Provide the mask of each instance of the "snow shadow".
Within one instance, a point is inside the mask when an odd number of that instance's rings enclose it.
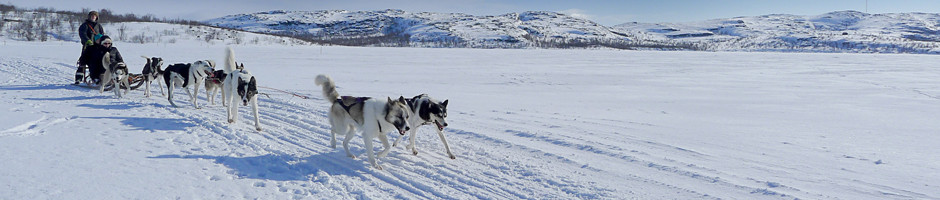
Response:
[[[90,104],[82,104],[76,105],[80,107],[85,107],[94,109],[109,110],[125,110],[137,108],[146,106],[144,104],[133,102],[123,102],[119,103],[115,103],[102,105]]]
[[[6,85],[0,86],[0,90],[23,91],[46,90],[69,90],[86,92],[93,89],[91,88],[80,85],[64,84],[38,84],[36,85]]]
[[[72,97],[68,97],[48,98],[24,98],[24,100],[37,101],[79,101],[97,99],[104,99],[111,98],[113,97],[105,96],[76,96]]]
[[[339,175],[351,176],[365,178],[361,175],[363,171],[372,171],[360,160],[353,160],[345,156],[345,153],[323,153],[307,157],[301,158],[288,155],[278,155],[272,154],[250,157],[242,157],[199,155],[162,155],[147,158],[162,159],[199,159],[214,160],[214,163],[221,164],[233,170],[238,177],[242,178],[281,181],[327,181],[321,179],[328,179],[328,176]]]
[[[153,132],[154,131],[186,131],[186,128],[193,127],[197,125],[193,122],[182,119],[156,118],[125,117],[84,117],[82,118],[95,119],[116,119],[121,120],[121,123],[134,128],[131,130],[145,130]]]

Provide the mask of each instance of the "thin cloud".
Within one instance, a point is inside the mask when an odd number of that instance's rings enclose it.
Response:
[[[560,11],[557,12],[562,13],[568,15],[572,17],[590,20],[591,20],[595,17],[593,15],[587,14],[587,12],[583,10],[579,9],[569,9]]]

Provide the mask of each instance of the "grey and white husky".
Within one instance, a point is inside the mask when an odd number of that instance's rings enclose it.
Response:
[[[419,154],[415,146],[415,134],[420,126],[434,124],[439,137],[444,145],[446,152],[451,159],[457,159],[451,151],[443,133],[443,129],[448,125],[445,119],[447,116],[447,108],[448,100],[444,100],[443,102],[435,100],[425,93],[406,100],[408,102],[409,114],[408,123],[416,126],[409,131],[409,144],[405,147],[411,150],[414,155]],[[405,135],[401,135],[394,142],[393,146],[397,146],[399,142]]]
[[[368,97],[360,97],[340,96],[336,90],[334,82],[330,77],[321,74],[316,77],[315,83],[322,86],[324,98],[332,105],[328,117],[331,124],[331,147],[336,148],[336,134],[344,134],[345,138],[343,142],[344,149],[349,157],[356,158],[349,150],[348,144],[358,128],[362,131],[365,149],[369,158],[369,162],[376,168],[381,170],[383,167],[376,162],[372,143],[374,138],[378,137],[385,148],[380,155],[386,155],[391,149],[385,132],[394,127],[400,134],[404,135],[406,131],[410,130],[410,126],[407,120],[409,116],[407,105],[404,97],[400,97],[396,100],[391,99],[390,97],[384,100]]]
[[[125,89],[123,95],[126,95],[129,91],[130,86],[128,78],[129,78],[129,72],[127,67],[125,63],[121,62],[117,63],[111,63],[111,57],[110,53],[106,53],[102,58],[102,63],[105,68],[105,73],[103,73],[101,79],[100,92],[104,92],[106,85],[113,85],[115,94],[119,99],[123,96],[120,91],[122,87]]]

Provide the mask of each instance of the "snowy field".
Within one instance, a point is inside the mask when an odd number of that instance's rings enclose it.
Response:
[[[249,108],[241,107],[238,124],[228,124],[221,104],[196,110],[179,89],[176,101],[180,108],[170,107],[164,96],[144,97],[142,88],[119,100],[113,95],[70,85],[80,45],[63,42],[32,43],[4,41],[0,47],[0,199],[530,199],[940,199],[940,71],[940,56],[920,55],[672,52],[601,50],[510,50],[379,48],[245,45],[234,46],[237,59],[256,75],[260,85],[311,97],[306,99],[262,87],[260,101],[263,132],[254,131]],[[422,127],[417,136],[418,155],[413,155],[400,144],[379,161],[386,169],[377,171],[368,164],[360,135],[349,144],[357,159],[347,158],[341,148],[329,148],[328,105],[312,79],[321,72],[335,79],[340,95],[409,97],[423,93],[449,101],[447,139],[457,159],[449,160],[440,141],[430,127]],[[208,59],[222,61],[224,45],[196,44],[116,44],[133,72],[139,73],[145,61],[139,55],[163,57],[168,64]],[[200,104],[206,105],[205,92],[200,91]]]

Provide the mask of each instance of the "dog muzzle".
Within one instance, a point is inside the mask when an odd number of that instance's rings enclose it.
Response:
[[[447,125],[442,125],[440,122],[436,121],[433,123],[436,125],[439,130],[439,131],[443,131],[446,126]]]

